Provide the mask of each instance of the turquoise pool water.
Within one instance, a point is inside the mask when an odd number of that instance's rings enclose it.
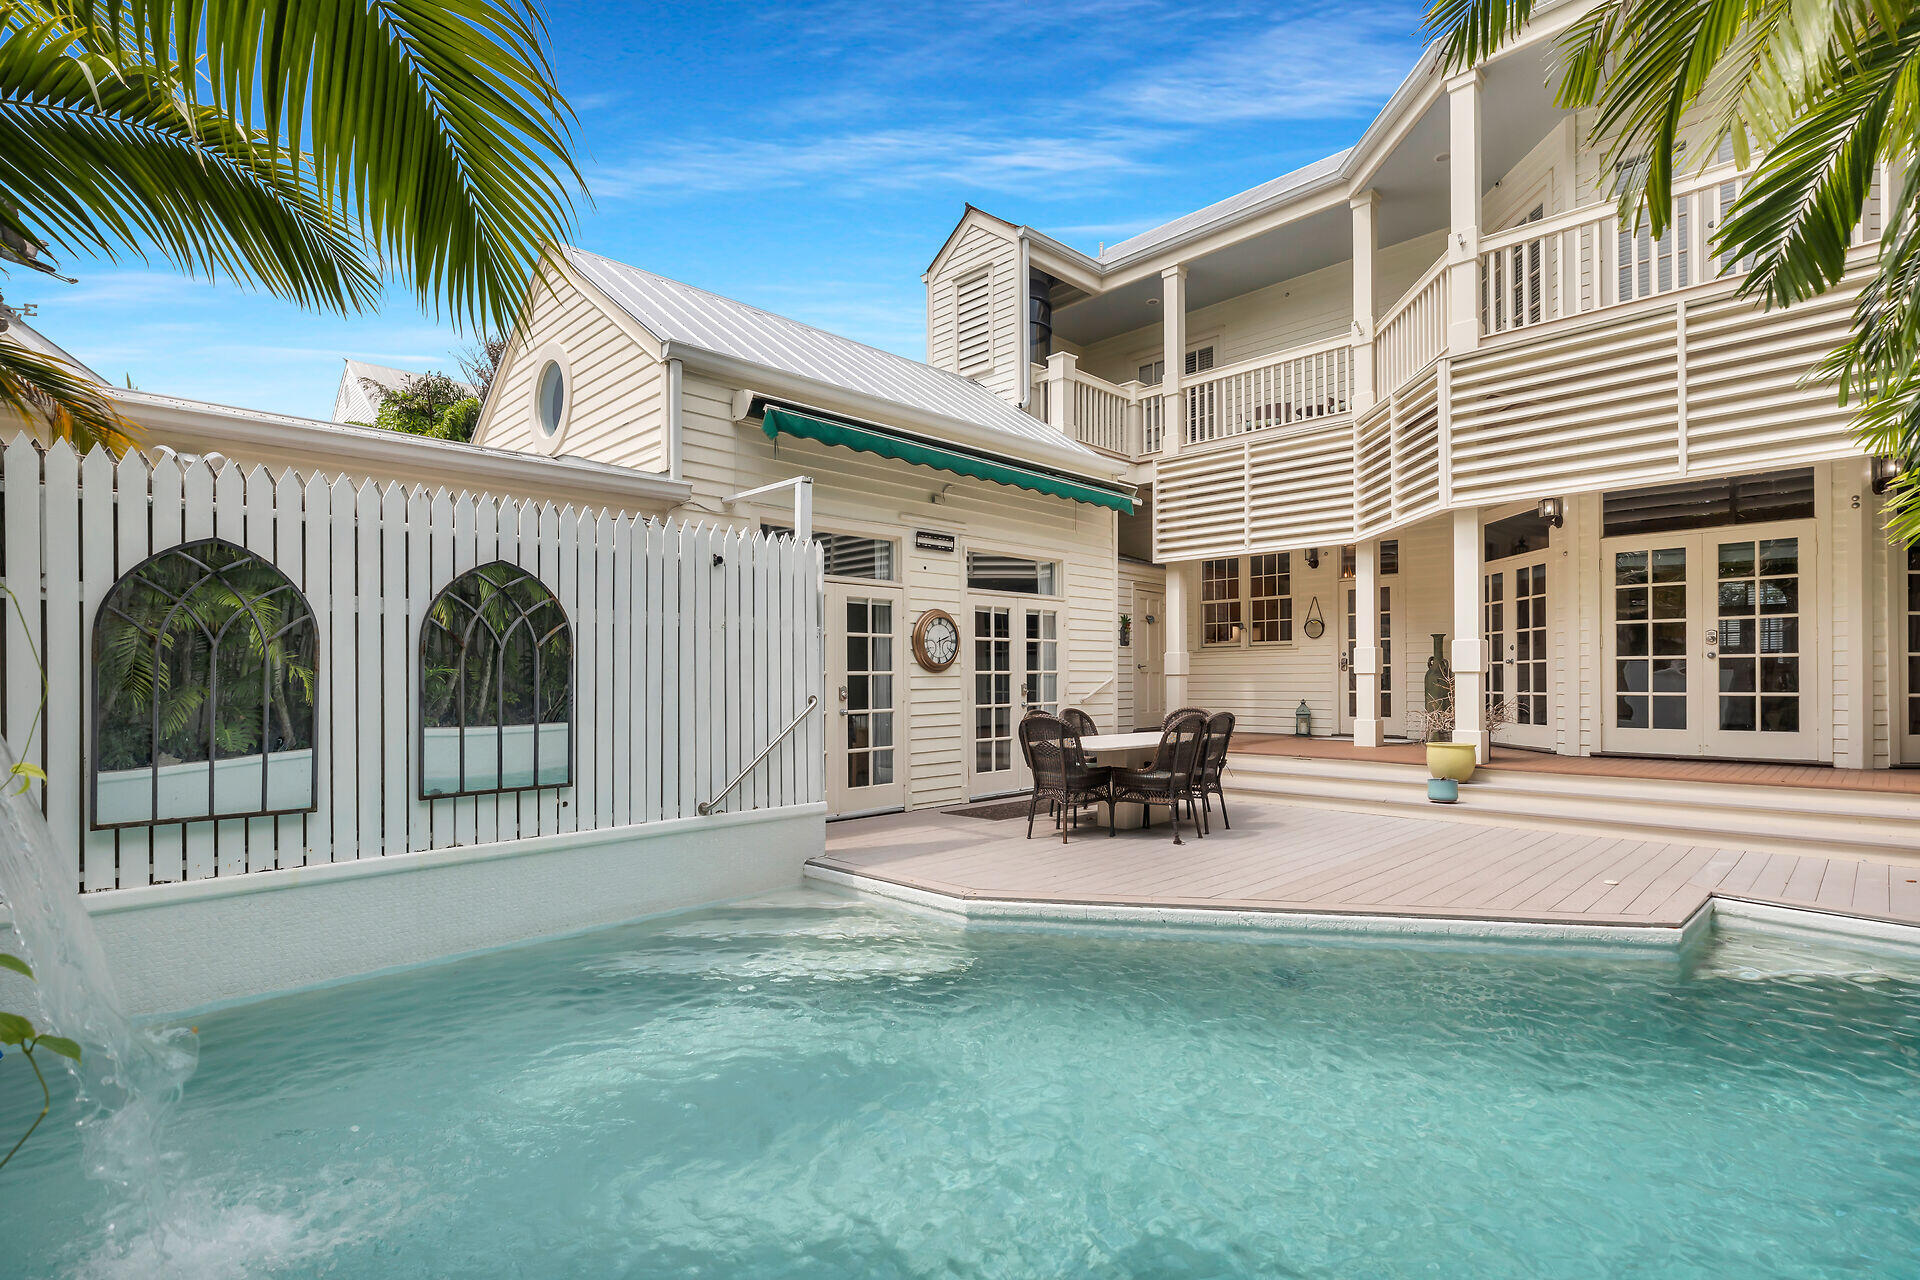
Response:
[[[1888,973],[1878,960],[1784,942],[1724,937],[1685,961],[961,930],[944,923],[833,897],[795,894],[233,1009],[199,1019],[202,1058],[175,1130],[182,1162],[166,1234],[107,1232],[101,1192],[81,1176],[70,1131],[53,1130],[0,1178],[0,1274],[30,1276],[894,1277],[1890,1277],[1920,1273],[1920,974]],[[0,1073],[0,1132],[22,1118],[15,1059]]]

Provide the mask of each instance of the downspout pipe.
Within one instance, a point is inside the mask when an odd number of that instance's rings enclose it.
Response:
[[[682,479],[683,451],[683,363],[678,357],[667,359],[666,469],[669,478],[676,481]]]
[[[1031,322],[1030,318],[1032,281],[1031,276],[1029,231],[1023,225],[1018,232],[1019,254],[1019,308],[1018,313],[1020,398],[1018,407],[1023,411],[1029,410],[1032,398]]]

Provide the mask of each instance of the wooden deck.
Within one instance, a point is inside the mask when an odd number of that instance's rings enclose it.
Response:
[[[1024,819],[998,820],[927,811],[830,824],[821,867],[963,899],[1244,910],[1673,928],[1686,924],[1714,895],[1920,926],[1920,868],[1849,859],[1761,852],[1308,807],[1278,802],[1234,799],[1231,832],[1215,821],[1213,835],[1174,846],[1164,826],[1112,836],[1088,826],[1063,845],[1044,817],[1027,841]]]
[[[1848,769],[1817,765],[1609,756],[1565,756],[1498,746],[1485,768],[1526,773],[1777,786],[1920,795],[1920,769]],[[1423,744],[1393,741],[1367,750],[1355,746],[1350,739],[1235,733],[1232,745],[1236,753],[1319,759],[1367,761],[1424,766],[1425,750]]]

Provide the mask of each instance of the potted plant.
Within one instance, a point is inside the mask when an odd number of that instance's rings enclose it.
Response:
[[[1455,678],[1452,670],[1443,664],[1429,673],[1429,696],[1425,704],[1410,714],[1409,733],[1425,742],[1430,779],[1429,796],[1436,801],[1449,802],[1457,798],[1457,785],[1471,779],[1476,766],[1474,743],[1452,742],[1455,724]],[[1513,705],[1504,698],[1489,698],[1486,703],[1485,728],[1489,734],[1513,720]]]

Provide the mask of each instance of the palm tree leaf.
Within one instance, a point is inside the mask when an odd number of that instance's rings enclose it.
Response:
[[[105,254],[157,252],[192,273],[244,280],[301,303],[343,309],[369,307],[378,297],[379,282],[352,230],[337,217],[311,178],[266,140],[235,126],[214,109],[178,101],[164,77],[142,67],[119,67],[99,56],[74,50],[66,28],[56,23],[7,30],[0,38],[0,221],[27,238]]]
[[[203,102],[266,137],[356,224],[383,260],[413,281],[423,304],[502,332],[510,325],[540,251],[571,231],[572,192],[585,190],[570,151],[573,114],[556,87],[543,47],[546,31],[532,0],[279,0],[115,0],[107,4],[81,3],[77,11],[168,72],[188,101]]]
[[[137,445],[133,427],[114,407],[101,386],[66,362],[40,355],[8,339],[0,338],[0,411],[17,417],[41,440],[68,439],[82,454],[99,444],[119,456]]]

